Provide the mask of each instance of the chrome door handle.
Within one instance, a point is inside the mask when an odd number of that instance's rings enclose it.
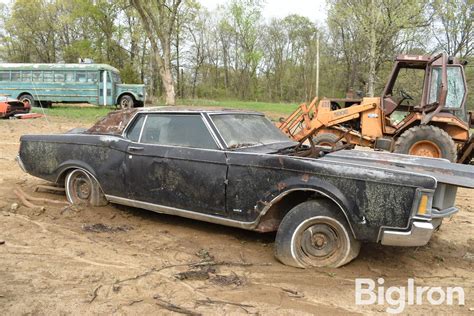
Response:
[[[138,146],[129,146],[128,149],[131,152],[141,151],[144,150],[144,147]]]

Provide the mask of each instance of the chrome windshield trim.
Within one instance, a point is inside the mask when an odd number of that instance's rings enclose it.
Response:
[[[200,113],[200,114],[203,121],[211,136],[218,147],[219,149],[223,150],[224,148],[211,126],[203,112]]]

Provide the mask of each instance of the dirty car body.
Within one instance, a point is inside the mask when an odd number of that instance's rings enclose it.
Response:
[[[209,222],[263,232],[277,231],[276,256],[284,263],[298,267],[315,266],[341,266],[356,256],[360,242],[375,242],[396,246],[420,246],[427,243],[444,218],[458,212],[454,204],[458,186],[474,188],[474,167],[452,164],[445,160],[354,150],[329,153],[318,158],[297,156],[301,145],[290,140],[260,113],[226,110],[195,110],[171,107],[126,110],[113,112],[87,130],[74,130],[69,133],[57,135],[22,135],[19,157],[20,166],[31,175],[66,186],[66,192],[71,203],[90,199],[91,191],[96,190],[106,201]],[[83,185],[89,181],[96,184],[95,190]],[[82,177],[67,176],[76,173],[82,173]],[[343,254],[336,253],[342,246]]]

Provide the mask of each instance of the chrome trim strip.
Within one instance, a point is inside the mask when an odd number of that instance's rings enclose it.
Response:
[[[354,230],[345,210],[338,202],[324,193],[318,190],[306,188],[294,188],[280,194],[269,202],[261,212],[255,221],[249,222],[238,221],[214,215],[206,214],[152,203],[139,201],[111,195],[104,195],[109,202],[138,208],[142,208],[150,211],[189,218],[213,223],[250,230],[254,230],[258,225],[262,217],[266,214],[273,204],[277,202],[290,193],[294,191],[312,191],[318,193],[334,202],[341,209],[347,221],[353,235],[355,237]]]
[[[148,118],[148,114],[147,116],[146,114],[142,125],[140,131],[139,137],[137,142],[140,143],[141,141],[141,139],[143,135],[144,128]]]
[[[251,230],[256,226],[256,222],[243,222],[239,221],[208,214],[199,213],[182,209],[167,206],[134,200],[110,195],[105,195],[105,196],[109,202],[125,205],[138,208],[142,208],[150,211],[189,218],[223,225]]]

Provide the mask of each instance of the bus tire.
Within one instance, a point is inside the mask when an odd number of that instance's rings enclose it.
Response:
[[[37,105],[32,95],[28,94],[23,94],[18,97],[19,100],[24,103],[28,103],[31,107],[33,107]]]
[[[120,107],[120,108],[125,109],[129,108],[133,108],[135,105],[134,98],[129,95],[124,95],[122,96],[121,96],[118,103]]]

